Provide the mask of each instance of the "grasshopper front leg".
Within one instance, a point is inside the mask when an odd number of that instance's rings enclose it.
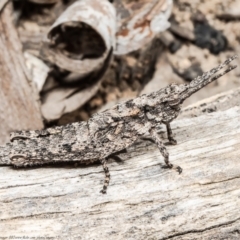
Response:
[[[157,145],[159,149],[160,152],[164,158],[164,160],[167,166],[170,168],[176,169],[179,173],[179,175],[182,171],[182,168],[180,166],[174,165],[169,162],[169,154],[166,148],[158,135],[158,134],[155,128],[154,128],[150,130],[150,134],[152,138]]]
[[[167,129],[167,133],[169,142],[173,145],[176,145],[177,143],[177,142],[173,137],[172,129],[171,128],[170,123],[165,123]]]

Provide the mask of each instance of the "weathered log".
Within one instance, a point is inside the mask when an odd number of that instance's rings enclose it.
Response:
[[[12,11],[12,4],[10,1],[7,5],[2,5],[3,8],[0,11],[0,88],[0,97],[1,101],[0,108],[0,145],[6,142],[11,131],[23,129],[39,129],[43,127],[43,125],[40,110],[38,103],[38,94],[34,92],[33,87],[30,82],[28,76],[25,66],[24,60],[21,49],[21,45],[14,24],[13,26]]]
[[[240,239],[240,216],[239,212],[240,198],[240,163],[239,159],[240,151],[240,89],[203,101],[183,111],[182,117],[172,124],[179,145],[168,147],[171,161],[183,167],[183,172],[180,176],[174,170],[166,169],[161,156],[156,146],[148,141],[142,141],[129,148],[127,154],[121,154],[122,162],[109,162],[111,177],[107,195],[103,195],[99,193],[104,179],[102,167],[98,165],[86,166],[60,165],[28,169],[14,169],[8,166],[0,168],[0,237],[26,237],[62,239],[159,239]],[[206,110],[213,106],[217,106],[214,111],[210,113]],[[160,133],[166,141],[165,128]],[[232,104],[232,99],[236,99],[236,104]]]

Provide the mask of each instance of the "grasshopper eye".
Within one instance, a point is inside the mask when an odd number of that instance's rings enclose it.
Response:
[[[168,103],[169,105],[174,107],[175,106],[179,105],[180,103],[180,99],[178,95],[175,95],[174,97],[168,100]]]
[[[168,102],[170,106],[175,106],[180,104],[180,99],[173,99],[175,100],[171,100]]]

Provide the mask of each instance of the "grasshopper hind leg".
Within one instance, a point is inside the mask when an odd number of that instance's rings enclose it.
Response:
[[[107,160],[111,158],[118,162],[122,162],[123,161],[120,157],[116,156],[121,153],[125,153],[127,152],[126,149],[125,149],[115,152],[107,157],[100,160],[101,164],[102,164],[105,175],[105,179],[104,183],[103,188],[100,192],[104,194],[108,193],[107,192],[107,188],[109,184],[110,180],[110,174],[109,170],[107,166]]]
[[[100,192],[103,194],[106,194],[107,192],[107,188],[109,184],[110,178],[110,174],[109,170],[107,166],[107,161],[104,157],[104,159],[100,160],[101,164],[102,164],[105,175],[105,179],[104,183],[103,188]]]

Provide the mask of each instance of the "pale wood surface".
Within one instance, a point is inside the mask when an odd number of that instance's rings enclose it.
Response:
[[[10,1],[7,5],[0,4],[0,22],[0,95],[1,102],[0,107],[0,144],[7,142],[9,138],[9,133],[15,130],[32,129],[41,129],[43,126],[40,110],[38,103],[38,94],[34,92],[34,89],[29,81],[29,80],[24,61],[20,42],[12,18],[12,4]]]
[[[102,167],[98,164],[84,167],[69,165],[49,166],[40,168],[14,169],[8,166],[0,167],[0,237],[36,237],[58,239],[130,239],[240,239],[240,159],[240,108],[239,104],[221,110],[210,113],[203,112],[201,104],[195,104],[193,115],[189,114],[173,122],[173,130],[179,144],[175,146],[167,146],[170,154],[170,161],[183,167],[183,172],[180,176],[173,170],[165,169],[162,157],[154,144],[147,141],[141,141],[128,149],[128,153],[120,155],[122,162],[110,161],[108,165],[111,173],[111,180],[107,195],[99,194],[104,178]],[[206,99],[205,109],[219,100],[219,96],[212,100]],[[239,90],[229,92],[226,96],[233,95],[240,100]],[[161,133],[166,142],[165,128]],[[222,104],[233,97],[225,97]],[[204,114],[196,114],[196,108]]]

